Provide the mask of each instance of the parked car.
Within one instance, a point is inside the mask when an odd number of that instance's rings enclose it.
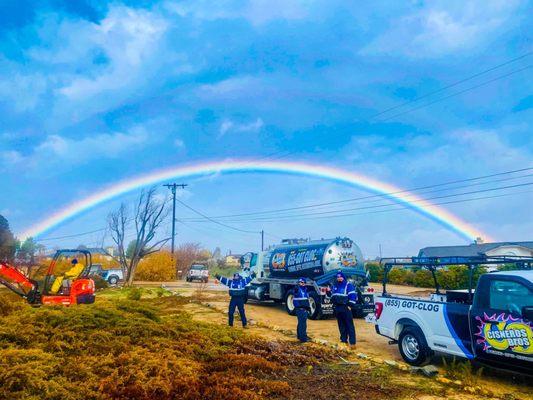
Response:
[[[90,268],[88,274],[90,276],[95,276],[93,275],[99,276],[106,281],[111,285],[116,285],[123,280],[123,273],[122,269],[118,268],[114,269],[103,269],[101,264],[93,264]]]
[[[533,270],[504,271],[480,275],[477,287],[473,288],[473,269],[479,265],[502,264],[533,265],[533,258],[503,256],[499,257],[475,256],[477,257],[413,258],[408,260],[382,259],[385,268],[383,294],[376,297],[376,309],[374,321],[377,333],[391,339],[391,344],[397,343],[403,359],[411,365],[421,365],[429,361],[435,352],[461,357],[494,367],[508,369],[533,374]],[[389,294],[386,290],[386,283],[388,272],[392,266],[415,266],[421,268],[427,268],[432,272],[436,285],[436,291],[427,298]],[[470,284],[468,289],[440,291],[435,272],[438,266],[446,268],[451,265],[467,265],[470,269]]]
[[[186,276],[186,280],[187,282],[198,281],[202,282],[207,283],[209,278],[209,272],[207,266],[199,264],[193,264],[190,268]]]

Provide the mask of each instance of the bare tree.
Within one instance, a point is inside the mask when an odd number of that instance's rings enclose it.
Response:
[[[168,212],[165,201],[158,200],[156,194],[156,188],[153,187],[146,191],[142,191],[134,208],[134,215],[129,219],[127,206],[122,203],[117,211],[110,213],[108,217],[108,224],[113,240],[117,246],[118,251],[117,258],[123,270],[125,286],[130,286],[133,281],[136,269],[141,259],[149,254],[160,250],[171,238],[164,238],[156,241],[156,234],[158,229],[165,218]],[[126,232],[133,223],[135,232],[134,246],[129,257],[127,255]]]
[[[198,261],[201,252],[201,248],[200,243],[182,243],[176,250],[174,255],[176,262],[177,276],[180,280],[184,274],[185,276],[189,270],[191,265],[194,261]]]

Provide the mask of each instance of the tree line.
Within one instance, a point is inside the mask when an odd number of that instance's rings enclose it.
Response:
[[[388,278],[388,283],[402,285],[426,288],[434,287],[434,280],[432,274],[428,269],[420,267],[394,267],[389,271]],[[436,271],[437,282],[442,289],[466,289],[469,285],[469,268],[465,265],[455,265],[445,268],[441,268]],[[378,263],[370,263],[365,264],[369,275],[369,281],[382,283],[384,272],[384,267]],[[479,266],[473,270],[473,286],[475,287],[481,274],[488,273],[485,266]]]

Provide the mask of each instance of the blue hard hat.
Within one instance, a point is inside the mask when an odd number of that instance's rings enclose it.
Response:
[[[336,275],[336,277],[337,279],[341,277],[342,277],[345,281],[346,277],[342,271],[338,271]]]
[[[73,258],[75,259],[72,259],[71,264],[77,264],[78,262],[77,258]]]
[[[306,279],[304,278],[299,278],[298,281],[298,283],[306,283]]]

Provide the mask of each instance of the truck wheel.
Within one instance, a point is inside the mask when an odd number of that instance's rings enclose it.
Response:
[[[108,279],[108,283],[111,285],[116,285],[118,282],[118,277],[116,276],[110,276]]]
[[[310,312],[309,318],[315,320],[321,319],[322,318],[322,314],[321,299],[319,295],[314,290],[309,292],[309,296]]]
[[[285,298],[285,308],[288,314],[291,315],[295,315],[294,299],[294,295],[292,293],[288,292]]]
[[[431,359],[432,352],[428,345],[423,333],[418,327],[406,326],[399,335],[398,346],[399,344],[399,350],[404,360],[410,365],[419,366],[426,364]]]

